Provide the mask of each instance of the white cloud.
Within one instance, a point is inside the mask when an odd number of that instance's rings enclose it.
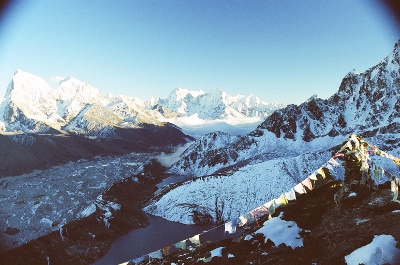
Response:
[[[173,153],[169,154],[161,153],[157,158],[160,163],[166,167],[170,167],[173,164],[180,159],[180,155],[186,150],[188,146],[192,144],[192,142],[191,142],[176,148],[176,149]]]
[[[166,121],[174,124],[180,127],[183,132],[195,138],[199,138],[207,133],[218,131],[222,131],[228,133],[232,135],[245,135],[254,130],[263,120],[259,118],[236,118],[226,119],[206,120],[199,118],[197,113],[188,117],[180,117],[176,118],[164,119],[161,121]]]

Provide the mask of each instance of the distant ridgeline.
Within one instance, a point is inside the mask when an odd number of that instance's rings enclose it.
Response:
[[[309,176],[286,192],[282,194],[278,197],[260,206],[217,227],[176,243],[176,244],[162,248],[146,255],[131,260],[130,262],[137,263],[155,261],[179,249],[186,249],[195,247],[201,245],[200,236],[213,232],[219,227],[224,226],[226,233],[232,234],[236,233],[237,227],[242,227],[256,223],[258,227],[260,218],[266,215],[270,218],[274,215],[276,208],[283,205],[287,205],[290,201],[295,201],[297,196],[305,195],[310,192],[315,188],[317,189],[330,180],[342,180],[341,176],[335,176],[335,168],[339,168],[341,164],[336,161],[337,158],[347,155],[351,153],[355,155],[360,163],[359,171],[361,172],[362,178],[357,184],[367,186],[371,189],[377,189],[376,184],[385,182],[391,180],[391,189],[393,196],[392,201],[399,203],[398,196],[398,188],[400,184],[399,172],[395,173],[381,167],[371,158],[370,154],[375,156],[389,159],[400,168],[400,159],[380,149],[375,145],[369,143],[354,134],[352,134],[344,143],[340,150],[335,154],[324,164]],[[348,186],[346,179],[339,184],[344,188]],[[344,161],[341,166],[346,167],[346,163]],[[339,205],[341,201],[334,201]],[[221,240],[224,236],[225,235],[221,235]],[[352,181],[352,184],[357,181]]]

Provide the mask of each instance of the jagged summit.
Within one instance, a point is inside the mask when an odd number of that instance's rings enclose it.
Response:
[[[383,60],[375,66],[362,73],[357,73],[351,72],[344,77],[337,93],[336,93],[326,100],[314,98],[298,106],[289,106],[276,112],[265,120],[259,127],[274,133],[278,138],[281,137],[288,139],[302,139],[306,141],[310,141],[318,137],[343,135],[352,132],[369,131],[371,135],[388,132],[395,133],[399,131],[400,127],[400,80],[400,59],[398,50],[400,45],[396,44],[394,50]]]
[[[37,132],[49,129],[48,123],[57,123],[58,118],[56,114],[57,110],[56,102],[54,100],[54,91],[43,78],[30,74],[19,69],[16,71],[9,84],[3,101],[0,105],[0,130],[17,131],[37,131]]]
[[[22,99],[27,97],[32,98],[38,97],[44,95],[42,96],[47,96],[47,94],[51,94],[53,90],[47,82],[42,78],[18,69],[14,74],[11,81],[8,86],[5,96],[5,98],[10,96],[12,92],[14,99]]]
[[[314,95],[310,97],[305,101],[308,102],[309,102],[318,98],[318,97],[315,93]]]

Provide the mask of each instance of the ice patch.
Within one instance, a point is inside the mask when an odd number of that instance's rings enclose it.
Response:
[[[357,219],[359,218],[355,219],[357,225],[358,225],[365,222],[369,221],[369,219]]]
[[[222,257],[222,250],[225,248],[223,247],[219,247],[215,249],[211,251],[210,250],[211,256],[212,257]]]
[[[357,196],[357,193],[353,192],[352,192],[347,196],[349,197],[353,197]]]

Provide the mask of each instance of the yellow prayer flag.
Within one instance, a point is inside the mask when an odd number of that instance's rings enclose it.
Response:
[[[325,173],[322,167],[320,168],[316,171],[316,172],[321,175],[324,180],[326,177]]]
[[[277,199],[275,199],[275,203],[279,205],[284,205],[288,204],[288,201],[285,195],[283,194]]]

